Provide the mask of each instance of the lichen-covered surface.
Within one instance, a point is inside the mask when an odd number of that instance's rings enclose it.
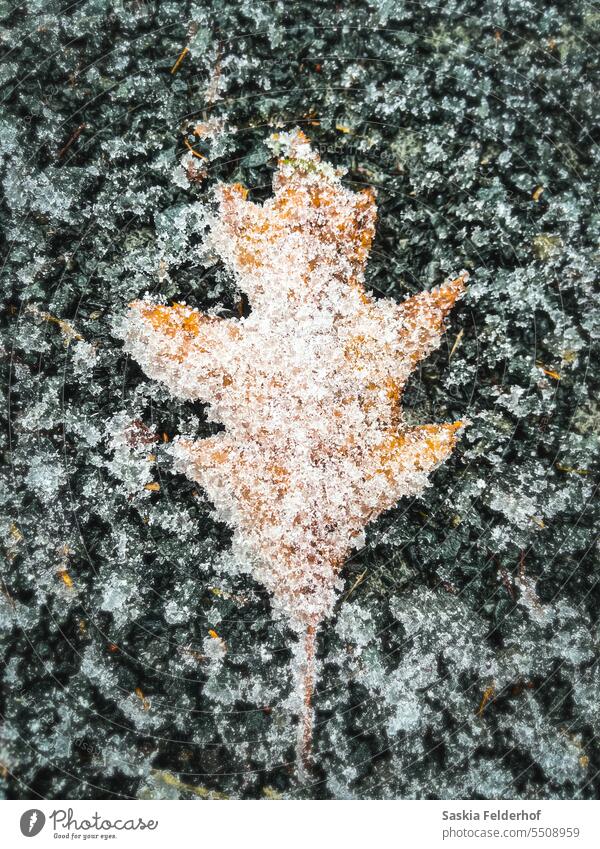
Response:
[[[598,152],[597,48],[600,16],[591,4],[386,2],[336,7],[299,3],[78,2],[70,5],[43,1],[1,5],[2,78],[3,368],[9,384],[0,522],[6,555],[1,572],[2,678],[0,780],[7,797],[288,798],[595,798],[600,785],[598,579],[593,500],[596,485],[599,376],[597,352]],[[314,775],[302,783],[293,764],[296,727],[291,669],[296,637],[273,613],[267,593],[231,554],[231,529],[216,519],[205,493],[175,469],[169,447],[177,436],[211,437],[218,429],[199,402],[176,400],[126,356],[116,328],[129,304],[147,292],[230,319],[250,311],[227,269],[205,249],[206,218],[214,184],[243,182],[255,202],[269,198],[275,159],[264,141],[272,132],[301,126],[325,160],[349,169],[343,181],[353,190],[375,187],[379,218],[365,282],[375,295],[400,301],[464,268],[471,273],[467,295],[453,310],[442,346],[412,374],[402,404],[409,424],[471,420],[455,451],[419,498],[406,499],[368,528],[366,542],[340,572],[346,588],[318,635]]]

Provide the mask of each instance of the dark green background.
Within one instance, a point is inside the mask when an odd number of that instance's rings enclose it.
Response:
[[[599,359],[593,352],[598,313],[598,60],[599,14],[591,4],[526,2],[205,3],[90,2],[0,2],[2,63],[3,368],[9,390],[3,447],[2,534],[6,548],[0,599],[3,681],[0,783],[8,798],[332,797],[595,798],[599,783],[598,577],[592,499],[597,478]],[[274,163],[263,141],[274,129],[301,125],[330,161],[347,166],[350,184],[373,184],[378,192],[379,222],[367,282],[379,294],[399,299],[467,268],[472,274],[468,295],[453,312],[445,342],[413,378],[404,402],[411,422],[472,419],[459,448],[420,499],[403,502],[368,531],[368,544],[344,568],[348,594],[320,633],[315,778],[303,787],[294,776],[295,719],[288,708],[291,632],[272,619],[264,590],[226,560],[230,531],[211,517],[211,507],[189,481],[173,472],[165,443],[132,446],[118,440],[128,420],[166,435],[212,433],[201,406],[175,402],[124,356],[114,328],[129,301],[148,290],[230,315],[245,307],[226,274],[202,249],[202,209],[216,180],[243,180],[255,200],[267,197]],[[224,119],[221,137],[201,149],[211,158],[205,182],[187,184],[178,168],[188,130],[203,114]],[[155,452],[160,492],[144,490],[144,457]],[[191,48],[175,75],[169,71],[185,45]],[[211,628],[224,639],[226,654],[207,633]]]

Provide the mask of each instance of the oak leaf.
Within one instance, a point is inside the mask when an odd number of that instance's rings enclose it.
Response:
[[[375,193],[369,188],[355,193],[342,183],[343,172],[323,163],[301,131],[272,136],[271,144],[280,154],[271,197],[261,205],[248,200],[248,190],[237,184],[217,187],[218,211],[211,229],[212,244],[251,303],[251,315],[241,319],[224,319],[204,314],[184,304],[163,305],[148,297],[132,304],[126,325],[126,347],[150,377],[163,382],[176,397],[209,403],[211,418],[225,425],[225,431],[205,440],[176,439],[172,449],[181,470],[204,488],[222,519],[234,528],[233,550],[251,564],[254,576],[270,592],[274,607],[299,635],[296,670],[300,703],[299,750],[306,761],[310,752],[316,635],[319,624],[331,614],[341,585],[340,571],[350,551],[363,544],[365,527],[404,496],[419,494],[428,483],[428,474],[452,453],[462,422],[406,426],[400,405],[403,389],[416,364],[439,345],[447,313],[464,291],[467,273],[401,303],[373,297],[364,287],[364,270],[374,236],[376,220]]]

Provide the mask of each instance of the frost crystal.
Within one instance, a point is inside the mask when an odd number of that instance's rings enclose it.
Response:
[[[427,484],[427,475],[452,452],[462,422],[405,426],[399,400],[415,364],[438,346],[447,313],[463,292],[468,273],[400,303],[374,299],[363,287],[365,266],[375,231],[376,209],[373,190],[353,192],[342,185],[343,172],[323,163],[300,130],[272,136],[271,147],[279,154],[273,197],[260,206],[247,200],[248,191],[238,184],[218,187],[219,210],[211,231],[212,244],[250,300],[252,312],[246,319],[222,319],[201,313],[184,304],[162,305],[148,297],[132,304],[125,325],[126,348],[150,377],[163,382],[176,397],[210,403],[211,417],[225,426],[225,431],[202,441],[179,438],[172,449],[181,471],[204,487],[222,519],[234,527],[234,554],[251,564],[254,575],[272,595],[274,606],[302,638],[296,656],[301,711],[300,748],[305,756],[309,749],[312,725],[311,693],[314,681],[315,633],[320,622],[331,613],[340,584],[338,574],[349,552],[362,542],[365,526],[404,496],[419,494]]]

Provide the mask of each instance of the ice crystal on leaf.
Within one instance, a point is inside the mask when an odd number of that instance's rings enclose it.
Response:
[[[314,682],[315,635],[320,622],[331,613],[341,582],[338,574],[350,550],[362,544],[365,526],[404,497],[422,492],[430,472],[451,454],[462,422],[406,427],[400,405],[403,388],[416,364],[438,346],[447,313],[463,292],[468,273],[401,302],[374,299],[364,288],[364,270],[376,228],[375,192],[368,188],[356,193],[342,185],[343,172],[323,163],[300,130],[272,136],[271,144],[279,156],[272,197],[261,205],[248,201],[247,190],[238,184],[217,187],[218,211],[211,228],[211,243],[250,300],[251,314],[243,319],[224,319],[204,314],[184,304],[162,305],[148,297],[132,304],[125,326],[126,347],[150,377],[163,382],[176,397],[209,403],[211,418],[224,424],[225,431],[201,441],[179,438],[172,449],[181,470],[205,489],[222,519],[234,528],[234,553],[251,565],[254,576],[271,594],[274,607],[300,636],[297,669],[302,718],[299,731],[300,750],[307,756],[312,730],[311,694]]]

